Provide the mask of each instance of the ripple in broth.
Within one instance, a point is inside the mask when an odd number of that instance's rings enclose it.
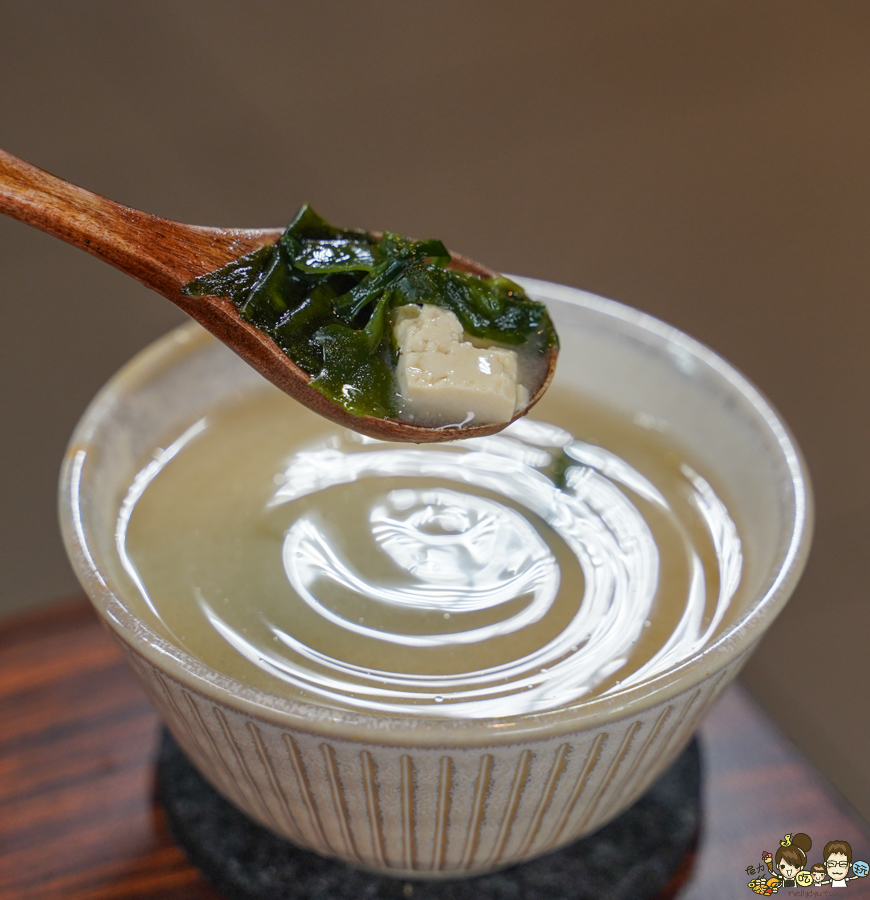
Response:
[[[267,691],[339,706],[392,713],[457,717],[500,717],[549,710],[625,688],[669,669],[707,644],[733,617],[744,562],[737,528],[710,484],[643,415],[630,422],[564,391],[551,389],[530,417],[519,420],[498,435],[433,447],[378,442],[330,424],[277,392],[265,392],[209,414],[155,452],[133,481],[118,517],[117,548],[122,566],[146,613],[170,639],[218,672]]]

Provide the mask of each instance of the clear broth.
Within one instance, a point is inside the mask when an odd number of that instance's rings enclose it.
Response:
[[[337,706],[404,714],[462,717],[507,716],[562,707],[648,679],[683,660],[711,641],[736,616],[744,561],[737,528],[713,489],[655,423],[640,415],[630,421],[564,390],[551,389],[530,415],[494,437],[424,447],[376,442],[331,424],[271,389],[216,410],[155,451],[132,483],[119,516],[116,544],[126,579],[142,610],[173,641],[213,669],[262,690]]]

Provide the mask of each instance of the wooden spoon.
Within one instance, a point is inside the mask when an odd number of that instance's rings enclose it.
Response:
[[[339,424],[378,439],[417,442],[437,442],[494,434],[509,423],[463,427],[432,428],[391,419],[354,415],[310,386],[311,376],[296,365],[265,333],[243,319],[230,299],[217,297],[193,298],[180,293],[186,283],[268,243],[276,242],[283,229],[233,229],[185,225],[132,209],[70,184],[0,149],[0,212],[52,234],[106,261],[169,299],[233,350],[272,383],[314,411]],[[452,253],[451,268],[490,278],[494,273],[474,261]],[[515,418],[525,414],[543,394],[552,378],[556,357],[556,350],[550,352],[546,377],[527,405]]]

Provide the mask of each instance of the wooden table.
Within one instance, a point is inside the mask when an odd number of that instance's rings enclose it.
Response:
[[[13,620],[0,628],[0,900],[149,900],[222,900],[170,839],[161,809],[154,801],[154,754],[159,718],[121,660],[118,650],[83,599]],[[870,859],[870,831],[737,685],[728,690],[700,729],[705,768],[702,833],[697,852],[664,896],[688,900],[729,900],[755,897],[748,887],[747,867],[758,868],[763,850],[775,851],[783,834],[804,831],[814,839],[809,863],[820,861],[823,844],[832,839],[849,840],[855,859]],[[870,897],[870,877],[848,882],[846,893],[823,888],[819,896]],[[812,896],[812,890],[792,889],[791,896]],[[777,897],[789,896],[789,889],[781,889]]]

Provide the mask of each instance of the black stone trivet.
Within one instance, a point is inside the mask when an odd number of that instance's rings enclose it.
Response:
[[[695,842],[699,823],[700,757],[695,739],[667,771],[631,808],[596,833],[548,855],[489,875],[446,881],[411,881],[375,875],[298,848],[254,823],[223,798],[198,773],[165,729],[158,759],[158,789],[173,835],[193,862],[228,900],[463,900],[651,900],[669,880]]]

